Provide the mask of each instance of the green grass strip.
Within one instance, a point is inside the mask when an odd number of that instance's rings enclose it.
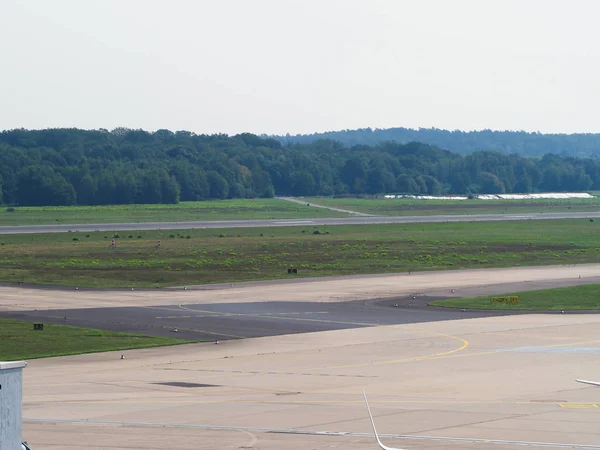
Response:
[[[189,341],[171,338],[153,337],[137,334],[101,330],[60,325],[44,324],[43,330],[34,330],[33,323],[9,319],[0,319],[0,361],[24,360],[39,358],[111,351],[156,347],[189,343]]]
[[[597,263],[600,257],[600,220],[574,219],[537,221],[389,224],[331,226],[304,226],[261,228],[88,232],[0,236],[0,282],[104,288],[130,288],[178,286],[288,278],[384,273],[399,273],[411,271]],[[298,268],[298,275],[288,275],[288,268]],[[114,237],[116,248],[111,244]]]
[[[231,220],[276,219],[291,219],[333,217],[348,217],[346,214],[319,208],[314,208],[277,199],[237,199],[233,200],[220,200],[184,202],[175,205],[165,204],[152,204],[85,206],[0,207],[0,226],[55,224],[137,223],[152,222],[210,221]]]
[[[543,311],[566,310],[600,310],[600,284],[594,284],[586,285],[564,288],[559,288],[488,296],[434,301],[429,304],[433,306],[489,310],[535,310]],[[519,303],[492,303],[492,297],[508,297],[511,296],[519,296]]]

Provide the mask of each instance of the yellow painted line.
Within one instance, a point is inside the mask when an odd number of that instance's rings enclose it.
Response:
[[[432,355],[395,360],[385,361],[344,366],[328,366],[320,370],[335,368],[358,367],[364,367],[374,365],[401,363],[416,361],[434,360],[439,359],[454,358],[476,356],[489,355],[494,354],[498,355],[503,353],[510,354],[510,351],[502,352],[497,349],[486,351],[470,353],[454,354],[462,350],[467,346],[463,344],[460,348],[448,352]],[[556,344],[544,346],[538,346],[541,348],[551,348],[600,343],[600,339],[593,341],[587,341],[574,343],[560,344]],[[467,340],[463,341],[468,345]],[[455,338],[463,340],[461,338],[455,337]],[[319,370],[315,368],[311,370]]]
[[[382,326],[381,324],[360,322],[354,322],[338,321],[322,319],[316,319],[293,317],[275,316],[271,315],[236,313],[227,313],[196,309],[187,307],[179,303],[178,307],[184,310],[197,312],[205,314],[212,314],[217,316],[232,317],[238,316],[239,317],[245,317],[266,318],[271,319],[275,318],[283,320],[315,322],[347,325],[368,326],[374,327],[378,326]]]
[[[457,355],[453,355],[436,357],[430,359],[456,358],[461,357],[477,356],[495,354],[497,355],[505,353],[506,354],[510,354],[510,351],[500,351],[500,349],[494,349],[494,350],[463,354]],[[600,343],[600,340],[596,340],[592,341],[585,341],[573,343],[557,344],[548,345],[544,346],[538,346],[541,348],[552,348],[565,347],[579,345],[586,345]]]
[[[439,337],[445,337],[459,341],[462,345],[454,349],[447,351],[433,354],[393,360],[389,360],[355,364],[334,366],[326,366],[325,369],[355,368],[358,367],[367,367],[373,365],[380,365],[395,364],[418,361],[421,361],[438,358],[445,357],[464,350],[469,346],[469,342],[466,340],[457,336],[440,333],[432,333]],[[311,370],[317,370],[316,368]]]
[[[455,349],[445,352],[434,354],[394,360],[377,361],[368,363],[363,363],[350,365],[332,366],[328,366],[317,368],[306,369],[309,370],[320,370],[346,368],[365,367],[373,365],[377,365],[396,364],[412,362],[451,358],[488,355],[494,354],[511,353],[510,351],[502,352],[497,349],[486,351],[470,353],[455,354],[467,348],[469,344],[466,340],[456,336],[444,334],[438,334],[438,336],[443,336],[452,338],[464,342],[461,346]],[[600,340],[595,340],[591,341],[584,341],[571,343],[555,344],[543,346],[538,346],[541,348],[555,348],[582,345],[596,344],[600,342]]]
[[[584,409],[599,408],[598,404],[592,403],[559,403],[560,408],[575,409]]]

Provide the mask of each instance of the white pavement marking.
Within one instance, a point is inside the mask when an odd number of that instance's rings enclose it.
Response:
[[[113,425],[124,427],[152,427],[169,428],[238,431],[287,434],[340,436],[371,437],[370,433],[338,431],[328,431],[251,427],[218,425],[200,424],[187,424],[143,422],[110,421],[78,419],[25,419],[25,423],[76,424]],[[600,445],[594,445],[514,440],[503,440],[479,438],[466,438],[439,436],[393,434],[380,434],[380,437],[392,439],[423,440],[492,444],[522,446],[529,446],[551,448],[568,448],[600,450]]]

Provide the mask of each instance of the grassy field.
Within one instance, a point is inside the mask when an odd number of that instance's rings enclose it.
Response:
[[[145,231],[113,233],[74,233],[0,236],[0,281],[96,287],[157,287],[268,279],[287,278],[287,268],[299,268],[299,276],[320,276],[448,269],[584,263],[597,262],[600,258],[600,221],[578,220],[534,221],[364,225],[317,227],[312,226],[218,230],[205,229],[168,231]],[[110,244],[113,236],[117,244],[115,249]],[[160,248],[155,247],[159,238],[161,242]]]
[[[344,217],[348,215],[319,208],[314,208],[277,199],[237,199],[232,200],[193,202],[185,202],[175,205],[123,205],[101,206],[45,207],[24,207],[4,208],[0,209],[0,225],[74,224],[93,223],[124,223],[227,220],[280,219],[329,217]]]
[[[438,200],[397,199],[325,198],[305,198],[306,202],[375,215],[387,216],[422,215],[438,215],[455,214],[459,215],[476,214],[507,214],[530,213],[568,212],[595,212],[600,210],[600,198],[586,199],[565,199],[553,200],[547,199],[527,200]]]
[[[33,330],[33,323],[9,319],[0,319],[0,361],[7,361],[38,358],[109,351],[164,346],[186,343],[186,341],[170,338],[152,337],[136,334],[114,332],[60,325],[44,324],[44,330]]]
[[[546,311],[555,310],[595,310],[600,309],[600,285],[586,285],[573,287],[542,290],[491,296],[446,300],[431,302],[431,306],[438,306],[454,308],[482,309],[491,310],[542,310]],[[491,297],[503,297],[505,296],[519,296],[519,303],[492,303]]]

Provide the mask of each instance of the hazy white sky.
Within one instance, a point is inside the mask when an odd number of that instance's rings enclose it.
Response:
[[[202,133],[302,133],[353,128],[426,127],[467,130],[488,128],[551,132],[600,132],[598,113],[600,94],[600,2],[591,0],[140,0],[0,0],[0,129],[61,127],[104,128],[123,126],[132,128],[186,130]]]

